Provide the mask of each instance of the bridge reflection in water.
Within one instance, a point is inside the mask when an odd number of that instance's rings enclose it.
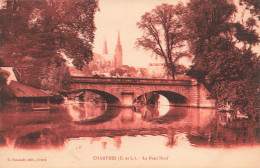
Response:
[[[1,126],[0,142],[2,146],[21,148],[32,148],[36,149],[57,147],[66,148],[68,144],[75,142],[80,142],[89,141],[90,143],[99,142],[105,150],[108,144],[111,143],[117,148],[121,148],[121,143],[133,143],[127,140],[134,135],[138,139],[144,139],[150,146],[153,143],[147,137],[155,136],[159,142],[156,142],[167,148],[182,145],[206,147],[212,146],[219,147],[227,146],[254,145],[259,143],[259,125],[247,120],[237,121],[233,121],[233,124],[229,124],[224,127],[220,125],[219,117],[221,114],[212,109],[177,107],[169,107],[164,111],[160,111],[161,107],[151,106],[143,106],[137,109],[113,107],[101,103],[97,104],[93,104],[85,102],[70,102],[70,103],[54,107],[55,110],[48,112],[32,112],[26,111],[20,112],[8,107],[2,111],[0,115],[2,121]],[[140,143],[145,143],[141,140]]]

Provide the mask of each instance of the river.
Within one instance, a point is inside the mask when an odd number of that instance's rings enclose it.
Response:
[[[225,114],[209,108],[198,108],[178,107],[162,105],[158,107],[156,106],[143,106],[132,108],[122,108],[100,103],[92,103],[84,102],[70,101],[60,105],[51,105],[51,111],[32,111],[25,108],[19,109],[14,106],[6,106],[1,109],[0,116],[0,167],[103,167],[146,167],[259,167],[260,145],[259,146],[260,139],[259,122],[253,122],[247,119],[237,119],[229,117]]]

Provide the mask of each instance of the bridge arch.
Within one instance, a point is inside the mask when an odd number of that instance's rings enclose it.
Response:
[[[175,92],[169,91],[164,91],[160,90],[155,92],[157,92],[157,93],[162,95],[167,98],[170,104],[187,104],[189,102],[188,98],[184,96],[181,94]]]
[[[88,91],[96,94],[101,96],[106,102],[106,103],[111,104],[119,104],[121,103],[119,98],[116,96],[112,94],[105,91],[94,89],[78,89],[80,90],[75,90],[72,92],[77,93],[83,92],[81,93],[84,94],[85,94],[85,91]]]
[[[189,101],[190,102],[188,98],[185,96],[179,93],[171,91],[165,90],[155,90],[153,91],[146,92],[144,93],[140,93],[134,98],[133,103],[138,99],[140,99],[140,97],[148,93],[156,93],[161,95],[165,97],[169,101],[170,105],[188,105]]]

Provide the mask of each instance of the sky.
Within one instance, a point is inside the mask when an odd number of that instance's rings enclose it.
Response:
[[[116,43],[117,43],[118,32],[120,31],[121,42],[123,53],[123,64],[138,67],[147,67],[150,62],[156,62],[155,58],[151,59],[152,53],[148,51],[145,51],[141,48],[136,48],[135,44],[137,39],[142,36],[142,31],[137,28],[136,23],[141,20],[141,16],[148,12],[149,12],[157,6],[163,3],[174,4],[174,5],[178,4],[179,0],[100,0],[99,5],[100,11],[96,13],[95,18],[95,22],[97,29],[95,33],[94,50],[95,54],[96,53],[102,54],[104,44],[104,40],[107,39],[108,49],[108,53],[113,56],[115,52]],[[179,2],[184,2],[183,0]]]

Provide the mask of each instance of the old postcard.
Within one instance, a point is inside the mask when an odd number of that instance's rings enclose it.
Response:
[[[260,149],[259,98],[260,75],[259,71],[260,37],[260,2],[252,0],[103,0],[0,0],[0,168],[65,168],[136,167],[140,168],[153,167],[210,168],[259,168]]]

